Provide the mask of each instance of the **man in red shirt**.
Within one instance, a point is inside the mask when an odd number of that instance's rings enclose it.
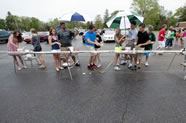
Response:
[[[159,47],[157,49],[163,50],[165,47],[165,35],[167,27],[167,26],[168,25],[164,24],[162,29],[160,30],[158,38]]]

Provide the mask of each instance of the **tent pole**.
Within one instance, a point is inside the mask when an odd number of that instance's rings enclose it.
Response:
[[[126,36],[126,24],[125,15],[124,17],[124,24],[125,34]]]

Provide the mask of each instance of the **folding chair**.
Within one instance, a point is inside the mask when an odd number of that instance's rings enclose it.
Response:
[[[39,65],[39,61],[37,57],[36,58],[36,54],[26,54],[23,59],[24,62],[27,66],[27,62],[30,62],[31,64],[32,67],[33,65],[33,61],[35,60]],[[25,50],[25,52],[29,52],[29,50]]]
[[[80,63],[79,56],[78,58],[78,53],[72,54],[72,53],[68,54],[62,54],[62,57],[61,58],[63,62],[62,65],[62,67],[67,68],[70,76],[71,80],[73,80],[72,73],[71,74],[71,69],[75,67],[74,66],[78,63]],[[72,52],[74,51],[78,51],[74,49],[76,48],[72,47],[68,47],[68,49],[67,50]],[[75,57],[76,61],[76,62],[73,61],[72,56],[73,55]]]

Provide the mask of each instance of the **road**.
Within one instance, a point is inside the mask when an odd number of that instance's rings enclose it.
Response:
[[[128,70],[126,66],[121,66],[121,71],[113,71],[113,64],[105,70],[105,69],[112,61],[114,57],[114,54],[101,54],[103,66],[101,70],[92,72],[87,69],[88,58],[89,54],[80,54],[81,63],[81,67],[76,67],[72,69],[73,80],[71,81],[67,70],[64,70],[59,73],[56,72],[53,63],[53,57],[50,55],[44,55],[47,66],[46,70],[42,70],[38,69],[38,65],[34,62],[33,68],[28,62],[28,69],[15,73],[13,67],[13,61],[11,57],[6,54],[0,54],[0,123],[99,123],[177,123],[182,123],[186,122],[186,81],[182,80],[185,74],[182,67],[180,65],[183,61],[183,56],[177,55],[170,69],[167,71],[170,62],[175,54],[165,54],[162,56],[152,55],[150,59],[150,67],[143,67],[141,72],[135,72]],[[80,48],[82,50],[86,49],[79,38],[73,42],[73,45]],[[102,49],[109,50],[114,49],[114,43],[105,43]],[[44,51],[50,50],[50,46],[45,43],[41,43]],[[21,46],[30,49],[32,48],[31,44],[22,43]],[[0,45],[0,50],[7,50],[6,44]],[[103,74],[99,72],[104,70]]]

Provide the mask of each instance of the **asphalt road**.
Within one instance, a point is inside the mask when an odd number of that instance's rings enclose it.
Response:
[[[144,66],[141,72],[135,72],[128,70],[126,66],[121,66],[121,71],[115,72],[112,64],[106,71],[105,69],[112,61],[114,57],[114,54],[101,54],[103,66],[100,72],[105,70],[104,74],[97,71],[92,72],[87,70],[87,65],[89,54],[80,54],[81,63],[81,67],[76,67],[72,69],[73,80],[71,81],[67,70],[64,70],[59,73],[56,72],[53,63],[53,57],[50,55],[44,55],[47,65],[47,70],[40,70],[35,62],[33,68],[28,62],[28,69],[15,73],[13,68],[13,61],[11,57],[6,54],[0,54],[0,123],[186,123],[186,81],[183,80],[184,74],[183,69],[180,65],[183,61],[183,56],[177,55],[170,69],[167,71],[170,62],[175,54],[165,54],[162,56],[151,56],[150,61],[150,65],[148,68]],[[73,45],[80,48],[80,50],[86,49],[79,39],[73,42]],[[114,43],[106,43],[103,47],[103,49],[114,49]],[[43,50],[50,50],[50,47],[46,43],[42,43]],[[29,44],[21,43],[23,47],[31,49],[33,47]],[[6,44],[0,45],[0,50],[7,50]]]

